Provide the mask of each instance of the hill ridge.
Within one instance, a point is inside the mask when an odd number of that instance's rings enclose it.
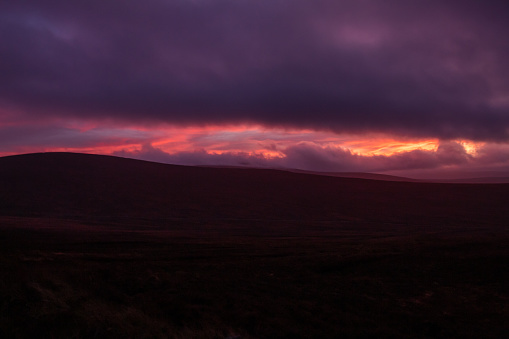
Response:
[[[111,216],[133,218],[219,220],[227,218],[241,220],[302,220],[310,223],[324,221],[339,223],[349,222],[410,223],[440,222],[449,223],[478,223],[509,221],[505,210],[509,200],[509,185],[455,184],[385,181],[303,174],[271,169],[251,169],[213,168],[164,164],[110,156],[62,152],[58,153],[41,153],[0,158],[0,216],[35,216],[60,217],[72,215],[87,218]]]

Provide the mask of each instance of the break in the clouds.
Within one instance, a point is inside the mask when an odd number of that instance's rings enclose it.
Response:
[[[228,0],[184,0],[108,1],[21,0],[0,2],[0,111],[4,116],[16,112],[37,119],[69,119],[118,121],[124,124],[152,125],[162,123],[182,125],[258,124],[271,128],[327,130],[337,133],[382,133],[404,137],[507,142],[509,135],[509,42],[508,5],[502,1],[312,0],[270,0],[250,1]],[[310,152],[300,146],[286,152]]]

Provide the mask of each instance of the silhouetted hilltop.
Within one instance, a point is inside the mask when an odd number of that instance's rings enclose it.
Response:
[[[391,175],[382,174],[374,173],[352,172],[323,172],[311,171],[294,169],[290,169],[287,171],[298,173],[310,174],[330,176],[346,178],[368,179],[371,180],[394,181],[415,182],[421,182],[425,181],[427,182],[430,180],[422,180],[404,177]]]
[[[445,184],[381,181],[325,176],[264,169],[220,168],[169,165],[109,156],[67,153],[40,153],[5,157],[0,158],[0,215],[64,217],[126,217],[149,218],[199,218],[205,220],[233,219],[335,221],[372,221],[392,223],[424,223],[436,225],[443,223],[473,224],[494,223],[505,225],[509,219],[507,208],[509,201],[509,184]]]

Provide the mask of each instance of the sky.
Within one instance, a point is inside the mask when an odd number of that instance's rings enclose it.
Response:
[[[462,173],[509,175],[509,24],[507,18],[509,7],[506,1],[364,0],[124,0],[120,1],[8,0],[0,2],[0,156],[36,152],[63,151],[105,154],[176,164],[246,166],[334,172],[371,172],[419,177],[453,176]]]

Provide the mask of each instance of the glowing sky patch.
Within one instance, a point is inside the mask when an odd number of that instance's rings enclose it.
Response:
[[[367,139],[360,136],[343,134],[339,135],[332,132],[291,129],[271,129],[261,126],[244,125],[238,126],[176,127],[155,128],[151,130],[143,129],[143,132],[153,135],[151,145],[171,154],[181,152],[189,152],[202,150],[210,154],[241,153],[263,155],[269,158],[284,157],[283,150],[293,145],[303,142],[310,142],[325,147],[348,149],[352,152],[363,156],[384,155],[390,155],[400,152],[406,152],[418,149],[427,150],[435,150],[438,146],[438,140],[401,140],[389,139],[385,136],[371,136]]]
[[[132,152],[141,150],[142,146],[148,144],[170,154],[185,152],[203,151],[209,154],[242,153],[270,158],[285,158],[284,150],[299,143],[308,142],[324,148],[347,150],[361,156],[389,156],[399,153],[417,150],[436,151],[440,140],[400,140],[382,135],[367,135],[337,134],[332,132],[292,129],[269,128],[259,125],[199,126],[189,126],[185,127],[165,125],[161,126],[102,126],[91,122],[83,123],[68,120],[56,129],[51,121],[47,126],[49,133],[30,136],[30,130],[25,131],[25,137],[15,151],[19,152],[38,151],[64,151],[109,154],[120,151]],[[469,154],[474,154],[483,144],[461,139],[460,143]],[[37,142],[30,146],[30,141],[37,136]],[[12,127],[3,124],[3,128]],[[74,140],[74,145],[68,140]]]
[[[471,155],[476,155],[479,149],[481,149],[487,143],[483,142],[476,142],[465,140],[460,140],[459,142],[464,148],[466,152],[467,153]]]

